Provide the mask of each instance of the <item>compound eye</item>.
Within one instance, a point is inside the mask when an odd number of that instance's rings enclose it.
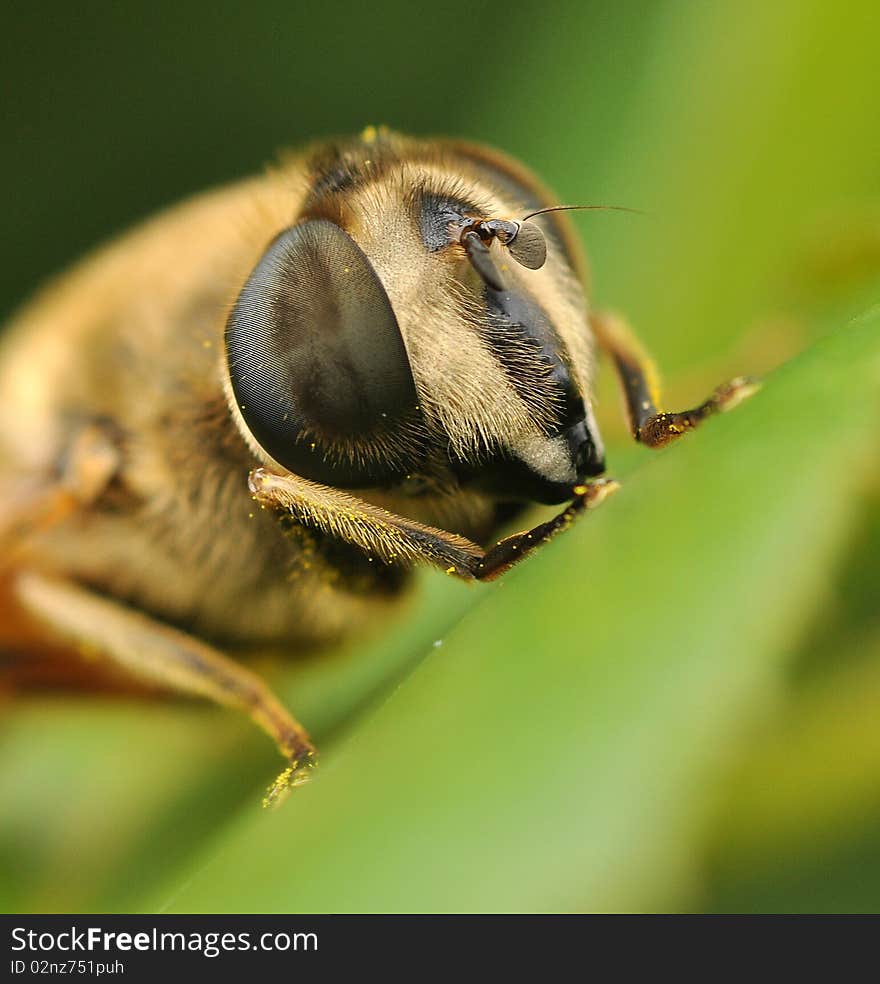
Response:
[[[278,463],[301,476],[323,483],[355,487],[384,483],[413,469],[418,442],[419,416],[415,386],[403,339],[386,291],[363,251],[339,226],[323,219],[291,226],[274,240],[245,283],[226,325],[225,343],[232,390],[245,423],[258,444]]]
[[[529,269],[535,270],[539,269],[544,265],[547,255],[546,241],[543,233],[538,226],[525,221],[520,226],[518,233],[509,243],[507,248],[511,256],[521,265]]]

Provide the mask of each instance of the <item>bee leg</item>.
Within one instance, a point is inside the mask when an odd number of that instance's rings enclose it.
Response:
[[[19,555],[25,552],[29,538],[62,521],[78,510],[95,502],[117,474],[121,461],[121,454],[116,436],[102,423],[90,422],[80,428],[65,449],[56,474],[51,477],[36,475],[20,479],[0,489],[0,568],[11,567]]]
[[[291,474],[279,475],[261,468],[250,472],[249,483],[255,500],[263,506],[287,512],[300,522],[360,548],[371,557],[375,556],[386,562],[410,564],[427,561],[449,574],[467,580],[492,580],[572,523],[580,513],[597,505],[617,487],[617,483],[609,479],[598,480],[573,490],[575,500],[553,520],[507,538],[486,551],[476,544],[458,535],[430,527],[390,512],[339,490],[308,481]]]
[[[60,636],[85,651],[97,652],[139,678],[188,695],[208,698],[223,706],[244,712],[274,740],[290,764],[270,789],[263,804],[268,805],[281,797],[288,788],[302,783],[315,763],[315,750],[304,728],[291,716],[260,677],[209,646],[184,633],[77,584],[31,572],[21,572],[15,582],[16,595],[25,608]]]
[[[654,364],[624,321],[615,315],[603,313],[591,315],[591,322],[599,344],[613,359],[623,388],[628,419],[635,440],[650,447],[662,447],[692,429],[708,416],[731,409],[754,392],[760,386],[757,381],[748,377],[738,377],[719,387],[703,402],[692,409],[679,412],[665,412],[658,409],[660,398],[659,378]]]
[[[581,513],[593,509],[620,487],[614,479],[598,479],[575,488],[576,498],[557,516],[526,531],[511,535],[487,550],[474,569],[473,575],[476,579],[487,581],[495,579],[555,536],[569,527]]]

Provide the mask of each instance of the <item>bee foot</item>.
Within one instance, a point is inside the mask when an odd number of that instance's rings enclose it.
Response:
[[[735,407],[758,391],[761,386],[761,381],[755,377],[741,376],[733,379],[718,388],[711,399],[717,412],[725,412]]]
[[[292,761],[290,765],[281,772],[268,789],[262,801],[262,806],[267,809],[276,808],[285,801],[293,789],[304,784],[310,780],[312,772],[316,766],[317,760],[315,753],[310,751],[298,759]]]
[[[602,478],[593,480],[583,485],[576,486],[573,491],[577,497],[576,502],[580,503],[585,509],[593,509],[602,503],[606,498],[620,490],[620,483],[612,478]]]

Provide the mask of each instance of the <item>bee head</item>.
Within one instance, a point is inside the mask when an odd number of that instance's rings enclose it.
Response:
[[[500,499],[559,502],[571,496],[573,487],[603,469],[603,451],[590,406],[592,351],[583,295],[574,272],[575,260],[562,216],[525,213],[546,203],[532,178],[505,159],[467,145],[428,143],[375,134],[312,162],[312,187],[294,224],[273,239],[242,290],[227,322],[226,346],[230,399],[245,434],[264,456],[310,480],[348,488],[394,487],[421,475],[446,485],[474,487]]]

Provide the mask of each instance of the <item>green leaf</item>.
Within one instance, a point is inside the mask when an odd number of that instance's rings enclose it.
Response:
[[[171,908],[182,911],[304,911],[637,909],[681,903],[695,859],[691,841],[744,724],[777,695],[787,654],[804,628],[854,516],[853,502],[877,458],[880,402],[880,312],[874,311],[774,373],[749,402],[631,473],[621,493],[487,593],[377,712],[327,754],[319,777],[274,814],[247,813],[195,862],[191,879],[178,880]]]

